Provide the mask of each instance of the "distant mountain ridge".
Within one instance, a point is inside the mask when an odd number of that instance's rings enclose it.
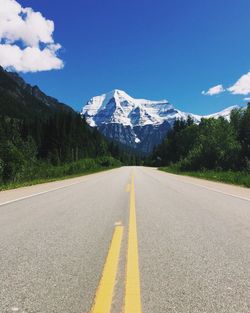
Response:
[[[221,116],[229,120],[231,111],[239,106],[233,106],[214,114],[201,116],[190,113],[183,112],[177,109],[166,100],[154,101],[143,99],[134,99],[125,92],[121,90],[116,89],[108,93],[94,97],[87,102],[83,107],[81,113],[86,119],[89,125],[93,127],[97,127],[105,136],[120,143],[125,144],[146,154],[150,153],[156,145],[160,144],[177,119],[182,119],[186,120],[189,116],[193,118],[196,123],[200,122],[202,118],[208,118],[212,117],[217,118]]]
[[[166,100],[154,101],[143,99],[134,99],[125,92],[117,89],[105,94],[94,97],[87,102],[81,112],[90,126],[95,127],[106,137],[143,154],[147,154],[151,152],[156,145],[160,144],[177,119],[187,119],[190,115],[196,123],[200,122],[201,118],[205,118],[222,116],[229,120],[231,110],[238,107],[236,106],[230,107],[220,112],[210,115],[202,116],[184,112],[177,109]],[[36,86],[32,86],[26,82],[16,73],[5,71],[0,65],[0,115],[7,116],[19,119],[31,119],[38,118],[45,119],[56,112],[75,112],[71,107],[65,104],[61,103],[56,99],[45,94]]]
[[[65,104],[61,103],[56,99],[52,97],[48,96],[44,93],[36,86],[32,86],[28,84],[16,73],[5,71],[0,65],[0,114],[5,115],[16,118],[32,118],[36,116],[45,117],[49,115],[54,112],[60,111],[73,112],[73,109],[69,106]]]

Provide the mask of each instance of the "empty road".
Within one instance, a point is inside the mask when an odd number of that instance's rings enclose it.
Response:
[[[152,168],[136,167],[124,167],[108,171],[73,179],[34,186],[0,193],[0,313],[142,313],[250,313],[250,189],[243,188],[164,173]]]

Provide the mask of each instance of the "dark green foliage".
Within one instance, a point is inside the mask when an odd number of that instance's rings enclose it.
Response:
[[[28,120],[15,119],[4,116],[0,116],[0,180],[1,184],[7,184],[42,178],[53,177],[53,173],[58,176],[68,175],[90,170],[90,168],[114,166],[115,160],[111,157],[110,144],[101,136],[97,130],[92,130],[81,116],[76,113],[61,112],[56,113],[46,120],[37,119],[33,120],[27,119]],[[118,160],[115,164],[120,164]]]
[[[160,168],[163,171],[175,174],[179,174],[183,175],[196,177],[204,179],[222,182],[249,187],[250,187],[250,176],[249,172],[243,171],[242,172],[236,171],[230,171],[232,170],[224,171],[207,170],[197,171],[187,171],[179,170],[181,169],[177,166],[172,165],[172,166]]]
[[[0,190],[10,189],[22,186],[27,186],[33,184],[41,183],[61,179],[92,173],[121,166],[121,162],[117,160],[112,157],[98,157],[94,159],[92,158],[83,159],[75,162],[60,164],[62,165],[54,166],[49,163],[40,161],[33,165],[29,170],[24,172],[22,177],[16,181],[10,180],[4,184],[0,184]],[[1,170],[1,161],[0,163],[0,172]]]
[[[99,168],[105,168],[117,166],[121,164],[140,164],[141,160],[139,156],[135,156],[133,152],[125,150],[116,144],[107,140],[101,135],[97,129],[90,128],[82,117],[67,105],[60,103],[55,99],[46,95],[36,86],[33,87],[26,83],[18,74],[7,72],[0,65],[0,185],[6,185],[24,183],[28,181],[73,175],[79,173],[89,172]]]
[[[216,119],[203,119],[199,125],[193,123],[191,119],[187,121],[177,121],[174,126],[162,144],[156,149],[151,157],[148,161],[149,165],[162,166],[172,166],[174,163],[176,168],[183,171],[192,171],[209,170],[226,171],[230,170],[235,171],[250,171],[250,104],[246,109],[242,110],[241,109],[232,111],[231,117],[231,121],[229,122],[222,118]]]
[[[47,96],[36,86],[33,87],[26,83],[18,74],[5,71],[0,65],[0,107],[2,116],[8,116],[12,118],[25,119],[33,119],[37,117],[47,118],[52,115],[56,112],[73,112],[73,109],[66,105],[58,102],[57,100],[51,97]]]
[[[110,142],[109,147],[109,152],[110,150],[112,156],[119,160],[125,165],[135,165],[139,166],[143,165],[144,161],[144,159],[142,155],[133,149],[127,146],[121,144],[117,142],[109,141]]]

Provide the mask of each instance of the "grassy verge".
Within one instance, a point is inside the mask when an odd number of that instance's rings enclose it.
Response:
[[[112,169],[120,167],[122,164],[118,161],[112,158],[108,157],[102,157],[104,158],[92,159],[88,159],[80,160],[76,162],[65,164],[59,166],[55,166],[49,165],[45,163],[41,163],[33,168],[23,177],[14,181],[0,184],[0,191],[12,189],[34,185],[44,183],[67,179],[91,174]]]
[[[250,174],[246,172],[221,171],[208,170],[202,171],[182,171],[177,168],[173,167],[161,167],[163,168],[158,168],[162,171],[168,172],[170,173],[182,175],[195,177],[204,179],[209,180],[227,183],[231,184],[238,185],[250,188]]]

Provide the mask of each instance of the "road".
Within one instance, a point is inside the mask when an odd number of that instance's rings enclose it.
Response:
[[[250,313],[250,189],[243,188],[164,173],[153,169],[141,167],[125,167],[118,169],[64,181],[45,184],[0,193],[0,313],[114,313],[118,312],[131,313]]]

